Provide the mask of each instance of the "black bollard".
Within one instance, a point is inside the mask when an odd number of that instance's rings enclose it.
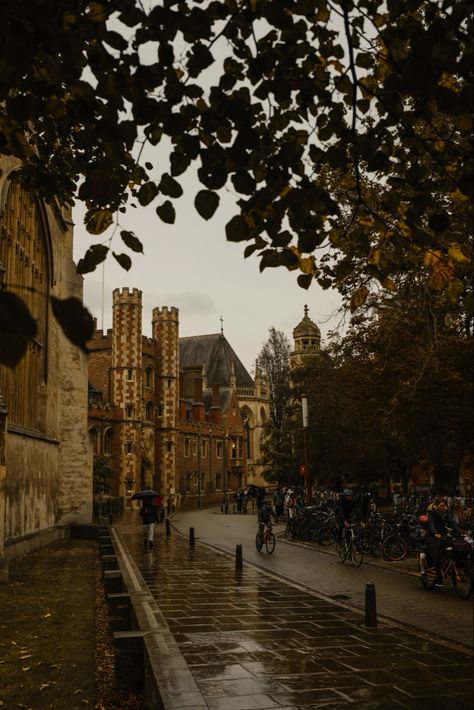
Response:
[[[194,529],[192,526],[189,531],[189,542],[190,546],[194,546],[195,539],[194,534]]]
[[[375,587],[374,583],[367,583],[365,591],[365,626],[370,627],[376,627],[377,625],[376,598]]]
[[[229,508],[228,503],[226,503],[224,509],[224,513],[227,514],[228,514],[228,510]]]
[[[242,561],[242,545],[237,544],[239,545],[236,545],[236,553],[235,564],[236,570],[241,570],[243,562]]]
[[[168,537],[171,533],[170,522],[168,518],[166,518],[165,522],[166,534]]]

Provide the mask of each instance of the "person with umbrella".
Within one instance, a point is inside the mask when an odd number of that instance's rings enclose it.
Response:
[[[139,515],[142,517],[144,536],[144,542],[145,550],[147,551],[152,549],[154,540],[154,529],[155,523],[159,523],[159,519],[156,507],[153,500],[159,495],[156,491],[150,490],[137,492],[132,496],[132,500],[141,500],[142,503]]]

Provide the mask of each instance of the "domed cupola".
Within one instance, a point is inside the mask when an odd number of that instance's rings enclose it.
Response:
[[[294,350],[291,354],[291,362],[293,367],[304,365],[306,359],[311,356],[317,355],[320,351],[321,335],[320,328],[308,317],[308,306],[304,305],[304,316],[300,323],[293,329]]]

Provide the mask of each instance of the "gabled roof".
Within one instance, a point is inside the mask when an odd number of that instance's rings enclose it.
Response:
[[[218,384],[222,387],[229,387],[233,362],[237,387],[254,387],[254,381],[245,368],[222,333],[214,334],[179,338],[179,354],[180,368],[189,367],[200,367],[204,364],[205,373],[208,385]]]

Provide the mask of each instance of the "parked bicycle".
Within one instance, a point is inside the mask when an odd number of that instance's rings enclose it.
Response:
[[[350,558],[354,566],[360,567],[363,561],[363,551],[358,541],[355,527],[352,523],[348,528],[343,528],[342,532],[341,539],[336,541],[336,552],[338,560],[343,563]]]
[[[272,531],[272,527],[271,523],[259,523],[255,542],[257,551],[261,551],[264,545],[268,554],[272,554],[275,548],[276,542],[275,536]]]

